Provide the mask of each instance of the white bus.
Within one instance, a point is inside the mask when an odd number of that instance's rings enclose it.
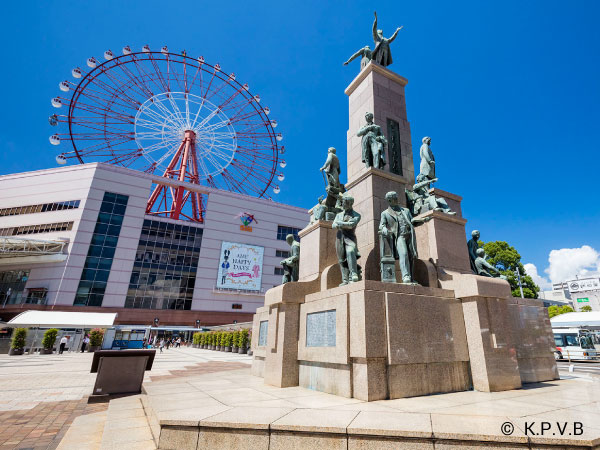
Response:
[[[600,355],[599,349],[600,347],[600,339],[598,334],[592,331],[580,328],[553,328],[554,339],[556,348],[554,355],[557,360],[563,359],[576,360],[596,360]]]

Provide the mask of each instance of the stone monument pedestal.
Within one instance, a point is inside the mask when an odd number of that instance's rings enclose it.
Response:
[[[300,232],[301,243],[299,281],[275,287],[266,293],[264,307],[258,309],[253,322],[252,347],[254,353],[253,374],[264,377],[265,383],[279,387],[300,386],[337,395],[371,401],[474,389],[487,392],[520,388],[522,384],[557,379],[558,374],[553,355],[554,342],[547,313],[541,301],[512,298],[508,281],[475,275],[471,272],[466,239],[465,224],[460,205],[461,197],[435,188],[429,193],[445,199],[455,215],[432,210],[417,217],[423,221],[414,228],[418,254],[413,273],[417,285],[381,282],[380,250],[378,233],[381,214],[388,206],[385,196],[388,191],[397,192],[401,205],[406,206],[405,189],[412,189],[414,178],[410,132],[404,100],[404,90],[407,80],[371,61],[345,91],[349,97],[348,172],[347,193],[354,198],[353,209],[362,216],[356,230],[363,280],[342,286],[335,247],[336,231],[328,220],[313,222]],[[365,122],[364,113],[373,113],[388,142],[386,165],[381,169],[366,167],[362,160],[361,138],[355,133]],[[401,281],[401,273],[396,269],[396,282]]]

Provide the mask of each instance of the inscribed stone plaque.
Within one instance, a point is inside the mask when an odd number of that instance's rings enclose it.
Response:
[[[398,175],[402,175],[402,160],[400,140],[399,124],[397,121],[387,118],[388,151],[389,163],[391,172]]]
[[[268,320],[266,320],[260,322],[259,330],[258,345],[259,347],[263,347],[266,346],[267,342],[268,326]]]
[[[323,311],[307,314],[306,321],[306,347],[336,347],[336,309],[333,310]]]

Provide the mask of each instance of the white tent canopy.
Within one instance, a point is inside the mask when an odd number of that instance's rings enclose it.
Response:
[[[8,322],[6,326],[15,328],[20,327],[37,327],[76,328],[107,328],[113,326],[117,313],[101,313],[79,312],[57,311],[30,310],[19,314]]]
[[[560,327],[600,327],[600,312],[590,311],[592,312],[572,312],[559,315],[551,318],[551,324],[553,328]]]

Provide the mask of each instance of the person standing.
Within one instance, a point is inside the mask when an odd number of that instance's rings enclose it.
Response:
[[[60,341],[59,352],[59,354],[62,354],[65,349],[67,344],[68,344],[69,339],[68,336],[63,336]]]
[[[89,339],[88,335],[85,335],[81,348],[81,353],[85,353],[84,352],[86,348],[89,343],[90,339]]]
[[[163,339],[162,338],[159,345],[160,353],[164,352],[163,351],[163,349],[165,345],[165,340]]]

